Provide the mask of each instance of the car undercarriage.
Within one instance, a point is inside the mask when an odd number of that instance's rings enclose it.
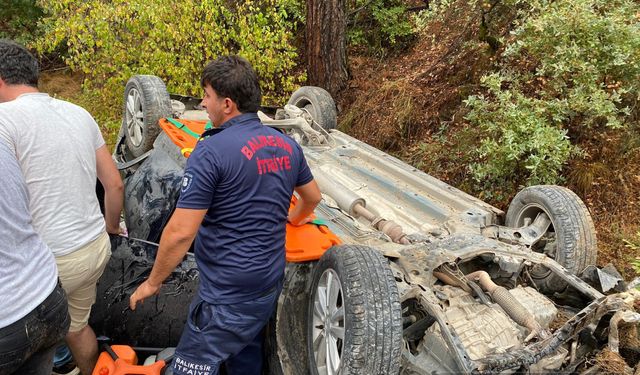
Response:
[[[295,251],[306,251],[288,242],[285,281],[276,312],[267,328],[265,373],[308,374],[582,373],[591,367],[589,361],[601,350],[621,353],[620,330],[637,332],[640,316],[634,308],[639,292],[627,289],[617,273],[595,268],[597,245],[593,224],[586,206],[571,190],[557,186],[531,186],[520,191],[506,213],[335,129],[337,116],[331,96],[320,88],[304,87],[294,93],[286,106],[269,116],[259,113],[264,125],[279,129],[300,144],[324,198],[314,213],[322,221],[317,230],[337,236],[316,259],[295,258]],[[125,88],[125,113],[114,157],[125,180],[125,219],[130,238],[113,237],[113,257],[99,284],[98,301],[91,321],[98,332],[119,342],[156,347],[175,346],[184,325],[188,304],[197,289],[198,271],[191,252],[166,282],[161,294],[134,313],[127,310],[127,295],[148,275],[156,253],[160,235],[175,206],[189,148],[176,140],[181,136],[194,144],[194,124],[206,127],[206,117],[195,98],[169,95],[157,76],[135,76]],[[628,359],[628,367],[637,365]]]

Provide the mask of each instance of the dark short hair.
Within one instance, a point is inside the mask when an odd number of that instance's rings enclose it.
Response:
[[[204,68],[201,79],[201,84],[203,88],[209,84],[218,96],[230,98],[237,106],[239,111],[243,113],[250,112],[258,112],[262,99],[261,91],[256,73],[249,62],[243,58],[238,56],[233,55],[231,56],[222,56],[211,62]]]
[[[15,85],[27,85],[37,87],[38,83],[39,73],[38,61],[27,49],[8,39],[0,39],[0,78],[8,84]]]

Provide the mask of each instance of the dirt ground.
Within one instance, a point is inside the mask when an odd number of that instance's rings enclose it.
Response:
[[[83,76],[80,74],[72,73],[70,69],[65,67],[51,69],[49,70],[45,70],[41,73],[39,81],[39,88],[41,91],[48,92],[50,95],[58,97],[62,99],[72,99],[79,96],[82,91],[82,86]]]

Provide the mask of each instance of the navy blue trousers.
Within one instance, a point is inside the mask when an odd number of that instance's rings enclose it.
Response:
[[[255,300],[227,305],[221,304],[211,304],[201,299],[199,295],[195,297],[190,307],[187,322],[179,343],[177,347],[172,370],[174,375],[217,375],[223,362],[228,375],[260,375],[262,371],[262,331],[275,309],[282,286],[280,283]]]

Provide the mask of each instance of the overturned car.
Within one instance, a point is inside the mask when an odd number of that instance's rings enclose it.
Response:
[[[300,231],[287,227],[287,264],[284,288],[275,314],[267,330],[266,373],[303,374],[401,374],[502,373],[576,373],[587,369],[586,362],[602,349],[620,353],[620,329],[636,330],[640,316],[634,310],[636,291],[625,291],[618,275],[595,268],[597,244],[592,220],[583,202],[570,190],[557,186],[531,186],[518,193],[505,213],[335,129],[337,112],[329,93],[317,87],[303,87],[294,93],[285,108],[259,114],[265,126],[275,127],[299,142],[324,196],[315,213],[320,220]],[[162,81],[154,76],[134,76],[126,86],[123,123],[114,154],[126,185],[125,218],[130,238],[113,237],[113,256],[100,284],[92,324],[98,333],[136,346],[175,347],[185,323],[189,301],[197,289],[198,270],[190,253],[164,285],[160,295],[149,300],[134,313],[128,310],[128,296],[150,272],[162,230],[175,208],[186,160],[207,123],[206,113],[198,109],[198,99],[168,94]]]

